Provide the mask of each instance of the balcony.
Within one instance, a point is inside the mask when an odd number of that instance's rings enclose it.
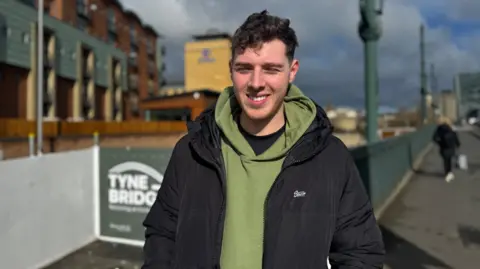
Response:
[[[43,91],[43,102],[44,106],[48,107],[48,108],[53,104],[53,100],[52,95],[47,89],[49,89],[45,87]]]
[[[112,111],[113,113],[114,118],[116,115],[117,117],[117,115],[120,111],[120,107],[118,105],[114,104],[113,107]]]
[[[138,90],[138,75],[136,74],[130,74],[128,78],[128,88],[131,90]]]
[[[115,21],[109,21],[108,24],[108,30],[110,33],[114,33],[117,34],[117,29]]]
[[[130,53],[129,57],[128,58],[128,64],[131,66],[136,67],[138,64],[138,58],[136,53]]]
[[[43,58],[44,67],[47,68],[52,68],[53,66],[53,61],[52,56],[51,58],[47,49],[44,49]]]
[[[48,33],[44,35],[43,56],[44,67],[47,68],[52,68],[54,67],[55,55],[56,54],[55,47],[55,39],[53,35],[50,34],[52,33]]]
[[[136,94],[132,94],[129,99],[130,105],[130,111],[133,113],[131,114],[138,115],[139,113],[139,98]]]
[[[107,39],[108,43],[115,44],[118,40],[118,35],[116,31],[109,31],[107,35]]]
[[[118,85],[121,84],[122,78],[122,67],[120,63],[116,63],[114,69],[114,84]]]
[[[149,80],[148,85],[148,89],[147,91],[149,96],[151,97],[155,96],[155,82],[153,80]]]
[[[148,66],[148,71],[150,76],[155,76],[155,75],[157,72],[158,71],[156,66],[155,62],[151,61],[149,61]]]
[[[150,56],[155,56],[155,50],[153,44],[152,46],[152,42],[147,42],[146,49],[147,47],[147,54]]]
[[[90,20],[90,14],[89,10],[88,5],[85,4],[84,1],[80,0],[77,0],[76,9],[77,15],[86,19]]]

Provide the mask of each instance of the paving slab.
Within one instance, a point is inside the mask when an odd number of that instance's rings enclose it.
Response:
[[[140,269],[142,264],[143,258],[142,249],[139,247],[129,246],[125,245],[96,241],[68,255],[62,259],[42,269]]]

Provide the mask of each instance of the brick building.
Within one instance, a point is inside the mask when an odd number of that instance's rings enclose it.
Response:
[[[142,100],[156,96],[163,80],[162,74],[166,66],[160,62],[165,53],[165,48],[158,43],[159,35],[151,26],[145,25],[135,13],[124,9],[117,0],[44,0],[44,70],[44,81],[44,118],[51,120],[123,120],[140,119],[145,117],[140,105]],[[0,118],[14,118],[35,119],[37,82],[37,0],[0,0]]]

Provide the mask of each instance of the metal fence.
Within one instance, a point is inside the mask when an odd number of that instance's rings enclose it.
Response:
[[[378,208],[382,207],[387,200],[401,183],[407,173],[412,170],[414,164],[421,156],[423,151],[430,143],[434,130],[434,125],[429,125],[421,128],[414,132],[391,138],[381,141],[371,145],[367,145],[352,149],[351,151],[364,183],[374,207]]]

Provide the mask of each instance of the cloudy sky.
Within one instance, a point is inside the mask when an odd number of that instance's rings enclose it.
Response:
[[[300,61],[301,67],[296,83],[310,96],[321,104],[332,103],[339,105],[363,106],[364,99],[363,80],[363,47],[357,33],[358,13],[358,0],[187,0],[121,0],[125,7],[138,13],[140,17],[164,35],[167,52],[167,80],[174,81],[183,80],[183,45],[192,35],[204,33],[207,29],[214,28],[232,33],[250,13],[267,9],[274,14],[290,18],[299,37],[300,45],[297,55]],[[435,66],[439,88],[451,88],[453,75],[458,72],[480,71],[480,0],[385,0],[384,11],[382,18],[384,33],[379,44],[379,67],[380,105],[393,106],[410,106],[419,100],[419,24],[426,24],[427,69],[432,62]]]

